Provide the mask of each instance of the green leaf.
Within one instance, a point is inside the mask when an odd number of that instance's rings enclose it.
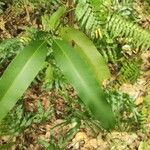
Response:
[[[87,107],[92,113],[95,118],[96,119],[100,121],[102,126],[106,129],[112,128],[114,125],[115,121],[114,116],[111,110],[111,108],[107,102],[105,96],[96,79],[93,74],[89,68],[89,66],[80,56],[75,49],[74,49],[65,41],[58,40],[54,40],[53,46],[55,58],[58,65],[68,80],[76,90],[79,96],[86,105]]]
[[[42,23],[46,31],[53,30],[55,30],[57,27],[59,23],[60,19],[64,14],[66,11],[66,7],[64,6],[60,6],[62,7],[58,7],[60,8],[55,12],[52,14],[53,15],[49,17],[48,15],[44,15],[42,18]]]
[[[47,49],[45,41],[44,41],[37,40],[32,42],[22,51],[21,51],[11,63],[6,70],[0,80],[0,121],[5,117],[7,113],[11,110],[17,101],[23,94],[25,91],[29,86],[38,73],[42,67],[44,63],[47,53]]]
[[[66,28],[62,28],[61,32],[61,36],[62,36],[64,40],[71,41],[75,42],[76,45],[75,46],[76,51],[79,53],[88,65],[90,68],[93,73],[94,71],[95,76],[101,85],[104,79],[108,79],[110,77],[110,73],[106,63],[101,55],[97,50],[93,43],[88,38],[88,37],[81,32],[75,29],[68,27],[64,27]]]
[[[53,69],[50,63],[46,70],[45,75],[45,84],[50,83],[48,84],[52,83],[53,79]]]

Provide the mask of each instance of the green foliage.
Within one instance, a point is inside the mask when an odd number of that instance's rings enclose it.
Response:
[[[140,27],[132,20],[135,19],[135,18],[133,6],[133,0],[127,0],[121,1],[115,0],[111,1],[107,0],[105,1],[101,0],[97,1],[93,0],[84,0],[82,1],[76,0],[76,4],[77,4],[75,12],[76,14],[77,20],[79,23],[80,27],[82,27],[86,32],[89,36],[93,38],[97,48],[105,60],[114,64],[117,70],[116,71],[121,67],[118,77],[117,81],[119,85],[125,82],[132,83],[136,81],[140,74],[140,70],[139,63],[136,61],[134,64],[134,58],[133,61],[131,59],[131,64],[125,62],[124,66],[120,60],[121,60],[125,58],[123,49],[120,44],[117,40],[120,38],[123,38],[125,42],[127,38],[128,39],[127,43],[129,44],[128,40],[130,40],[130,44],[133,48],[129,50],[129,53],[134,53],[133,51],[136,49],[141,50],[145,50],[150,49],[150,34],[148,30],[145,30]],[[121,41],[122,47],[123,45]],[[135,70],[135,75],[134,73]]]
[[[120,68],[115,78],[114,80],[113,78],[113,80],[109,82],[109,88],[118,89],[121,85],[125,83],[129,84],[133,84],[137,82],[137,81],[140,76],[141,60],[135,58],[133,59],[128,59],[128,61],[124,59],[120,61],[121,65],[120,63]]]
[[[116,64],[117,64],[117,63],[119,60],[121,56],[121,48],[119,48],[117,43],[116,40],[115,40],[111,37],[110,37],[108,33],[105,33],[101,39],[94,39],[94,43],[96,46],[96,47],[101,54],[105,60],[106,62],[110,62]]]
[[[80,23],[80,26],[84,28],[88,34],[89,34],[93,37],[95,37],[95,31],[99,29],[100,28],[101,30],[101,26],[105,24],[106,23],[109,12],[109,8],[111,4],[111,0],[80,0],[76,0],[76,4],[77,3],[75,14],[76,12],[77,19]]]
[[[150,35],[149,31],[147,31],[139,27],[139,26],[132,22],[126,20],[117,15],[113,15],[110,19],[108,23],[107,28],[114,37],[121,37],[130,38],[132,39],[132,43],[139,49],[144,50],[146,50],[150,48]]]
[[[46,150],[61,150],[59,146],[58,146],[54,140],[53,139],[50,143],[46,141],[42,140],[38,140],[38,143]]]
[[[144,101],[142,105],[142,107],[140,113],[140,121],[141,127],[144,132],[145,132],[149,131],[147,129],[150,122],[150,108],[149,110],[150,104],[150,95],[147,95],[144,99]]]
[[[45,85],[50,84],[52,84],[54,76],[54,71],[53,67],[49,64],[47,68],[46,69],[44,83]]]
[[[71,127],[70,127],[65,135],[61,135],[60,133],[60,137],[57,145],[58,145],[60,149],[64,149],[67,145],[67,144],[73,137],[77,132],[80,127],[81,123],[81,120],[78,118],[76,118],[72,116],[73,117],[69,118],[64,122],[54,127],[53,129],[56,128],[61,128],[66,126],[67,128],[70,124]],[[51,138],[52,139],[54,139],[53,135]]]
[[[138,148],[140,150],[148,150],[150,148],[149,141],[143,140],[140,142],[140,144]]]
[[[109,70],[104,60],[100,54],[98,52],[96,48],[92,42],[81,32],[77,30],[72,28],[66,28],[68,27],[61,29],[61,35],[63,38],[71,43],[73,41],[75,45],[74,44],[74,48],[76,51],[88,65],[91,71],[95,73],[94,74],[96,78],[100,84],[101,85],[104,79],[106,79],[110,78],[110,75]],[[103,72],[101,71],[102,69],[103,71]]]
[[[18,100],[29,86],[40,70],[43,66],[43,64],[45,60],[47,52],[46,44],[45,41],[41,41],[37,40],[32,42],[22,51],[17,56],[11,63],[2,76],[0,82],[0,122],[13,107]]]
[[[107,129],[112,128],[114,125],[114,119],[113,114],[109,106],[105,100],[105,96],[97,81],[96,81],[94,76],[88,68],[89,68],[87,64],[82,60],[80,56],[74,49],[69,46],[69,44],[64,41],[59,40],[55,40],[54,43],[53,47],[55,56],[57,63],[69,81],[74,87],[77,91],[79,95],[93,115],[97,120],[101,121],[102,126]]]
[[[137,120],[137,118],[139,114],[138,113],[136,109],[136,107],[134,103],[134,99],[128,95],[128,94],[115,91],[107,91],[107,99],[112,106],[112,109],[117,119],[118,125],[120,125],[120,124],[123,120],[127,120],[127,122],[130,117],[128,116],[130,116],[135,119],[136,122]]]
[[[8,58],[9,61],[13,59],[16,54],[17,54],[23,49],[25,45],[30,44],[28,43],[32,40],[36,40],[34,39],[38,38],[39,34],[38,30],[33,27],[28,27],[24,30],[26,31],[18,37],[16,38],[7,39],[2,41],[0,41],[0,61],[1,65],[2,63],[7,61]]]
[[[43,31],[39,31],[33,28],[28,30],[25,34],[18,39],[13,39],[1,42],[0,45],[0,63],[6,63],[6,59],[10,60],[27,44],[33,39],[38,41],[32,45],[29,44],[29,49],[23,50],[10,65],[0,80],[0,121],[5,115],[11,109],[19,98],[30,84],[44,63],[44,59],[47,55],[45,71],[45,74],[40,72],[39,76],[43,78],[43,79],[39,81],[44,81],[45,86],[50,85],[50,91],[53,87],[58,91],[61,87],[61,83],[65,84],[68,80],[76,89],[79,95],[86,105],[93,113],[95,118],[101,121],[102,126],[107,129],[114,125],[114,118],[109,106],[105,100],[105,96],[99,84],[102,84],[103,80],[110,77],[108,68],[102,57],[103,56],[107,62],[115,64],[120,70],[118,74],[117,83],[121,84],[126,82],[135,83],[140,74],[139,63],[133,59],[128,62],[126,62],[123,55],[124,51],[119,42],[117,41],[120,37],[124,39],[128,38],[134,46],[133,49],[137,48],[142,50],[146,50],[150,48],[150,36],[149,31],[144,30],[134,23],[123,18],[128,18],[132,16],[133,9],[132,8],[132,0],[126,0],[122,1],[114,0],[73,0],[76,4],[74,9],[77,20],[76,26],[83,29],[93,40],[102,56],[97,51],[92,42],[80,32],[75,29],[69,28],[63,28],[61,31],[61,37],[67,41],[55,40],[56,38],[60,39],[58,27],[63,26],[70,18],[69,12],[67,12],[65,7],[69,4],[62,0],[13,0],[12,2],[14,8],[18,8],[26,11],[30,8],[35,11],[39,11],[37,15],[43,15],[42,19]],[[122,112],[124,107],[127,111],[133,110],[133,106],[127,95],[123,95],[116,93],[114,93],[109,96],[114,99],[113,110],[118,110]],[[39,48],[40,41],[47,39],[45,43],[45,49]],[[46,44],[49,44],[49,53],[46,52]],[[30,51],[33,55],[28,58],[26,54]],[[57,66],[58,64],[63,71],[65,77]],[[52,50],[52,44],[53,40],[54,40],[54,46]],[[32,10],[29,14],[32,18]],[[116,104],[117,109],[114,108]],[[62,16],[66,13],[65,17]]]
[[[79,21],[81,27],[85,27],[84,28],[88,34],[91,33],[92,37],[98,37],[98,36],[94,34],[101,34],[99,35],[101,38],[103,31],[104,33],[107,29],[114,37],[122,37],[131,38],[133,42],[134,45],[138,48],[143,50],[149,49],[150,47],[149,43],[150,35],[149,31],[144,30],[137,25],[133,22],[124,19],[117,14],[121,14],[123,16],[127,16],[131,14],[132,12],[131,8],[132,6],[133,1],[132,0],[120,2],[116,1],[112,1],[112,2],[108,0],[107,1],[99,0],[101,1],[94,0],[88,1],[90,0],[85,0],[83,1],[75,1],[77,2],[76,11],[77,20]],[[111,9],[111,4],[113,7],[113,9]]]
[[[132,8],[134,0],[124,0],[120,1],[116,0],[112,0],[112,3],[114,11],[115,11],[123,16],[128,17],[126,16],[130,16],[130,18],[133,14],[133,8]]]
[[[20,42],[19,38],[14,39],[16,38],[12,39],[8,39],[0,42],[0,63],[2,64],[7,59],[11,58],[11,59],[23,48],[23,44]]]
[[[28,43],[32,40],[36,40],[34,39],[38,38],[40,30],[39,32],[36,28],[32,27],[27,27],[21,36],[18,37],[20,42],[21,42],[25,45],[30,44]]]
[[[60,133],[58,142],[52,134],[50,137],[50,142],[47,142],[42,140],[38,140],[38,143],[44,147],[45,149],[50,150],[61,150],[65,149],[68,143],[73,137],[77,132],[81,124],[81,120],[80,120],[77,118],[70,118],[65,121],[57,125],[52,129],[51,133],[53,134],[53,129],[54,131],[56,127],[57,130],[61,130],[61,129],[66,127],[67,128],[70,126],[68,125],[72,126],[72,127],[68,129],[67,133],[64,135],[63,133],[63,135]]]
[[[131,60],[125,61],[122,61],[122,66],[118,74],[117,79],[118,84],[120,84],[120,85],[124,83],[129,83],[134,84],[137,80],[140,74],[140,61],[135,59]]]
[[[53,13],[51,17],[47,15],[44,15],[42,18],[42,23],[44,27],[44,29],[45,31],[56,30],[57,26],[58,27],[60,19],[64,14],[66,11],[66,7],[64,6],[63,6],[59,7],[59,9],[54,13]]]
[[[20,103],[22,104],[17,104],[8,114],[4,120],[0,123],[0,136],[8,135],[13,136],[17,136],[21,132],[28,127],[29,127],[33,124],[38,124],[44,121],[49,120],[52,114],[52,108],[50,107],[46,110],[45,111],[42,105],[40,101],[39,103],[38,101],[37,110],[36,112],[26,112],[22,102]]]
[[[3,150],[5,150],[11,148],[14,144],[14,142],[11,142],[11,143],[0,145],[0,149]]]

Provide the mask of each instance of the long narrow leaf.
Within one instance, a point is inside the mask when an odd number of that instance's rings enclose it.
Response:
[[[66,7],[64,6],[62,6],[58,8],[59,9],[55,11],[57,12],[55,12],[50,16],[46,14],[42,16],[42,24],[44,28],[45,31],[48,31],[55,30],[58,26],[60,22],[61,18],[65,13],[66,11]]]
[[[105,96],[96,79],[93,75],[93,74],[89,68],[88,64],[85,63],[80,56],[74,49],[69,46],[67,42],[59,40],[55,40],[53,44],[53,47],[56,60],[60,68],[70,83],[71,83],[78,93],[79,96],[83,101],[92,113],[95,118],[100,121],[103,127],[107,129],[108,129],[114,126],[114,116],[109,105],[108,104],[105,98]]]
[[[12,108],[20,97],[22,96],[25,91],[31,83],[42,67],[47,53],[46,43],[43,41],[41,41],[37,40],[39,41],[34,41],[30,44],[22,51],[16,57],[11,63],[6,70],[0,80],[0,122]]]
[[[76,45],[75,46],[76,51],[82,56],[86,63],[88,63],[89,66],[92,71],[101,85],[104,79],[108,79],[110,77],[110,73],[105,61],[104,60],[100,53],[99,53],[94,45],[88,38],[88,37],[81,32],[73,28],[67,27],[64,28],[62,28],[61,32],[61,36],[62,36],[64,40],[70,41],[74,41]]]

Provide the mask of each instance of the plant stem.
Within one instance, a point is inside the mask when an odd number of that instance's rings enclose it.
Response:
[[[73,27],[74,25],[74,18],[73,5],[73,0],[68,0],[68,4],[70,12],[69,10],[69,18],[68,22],[69,26]]]

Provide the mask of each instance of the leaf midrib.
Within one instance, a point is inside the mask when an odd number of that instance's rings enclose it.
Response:
[[[67,55],[63,50],[61,50],[64,55],[65,55],[68,60],[69,61],[71,65],[74,69],[80,79],[80,82],[81,80],[86,90],[87,91],[89,91],[86,93],[91,93],[89,89],[87,87],[86,85],[85,87],[86,83],[84,79],[84,78],[81,77],[78,72],[76,68],[69,57]],[[60,47],[60,50],[61,48],[59,45],[60,44],[57,44],[57,42],[55,40],[55,42],[59,48]],[[93,97],[95,97],[94,93],[93,95],[92,93]],[[96,99],[97,99],[97,98],[96,97]]]
[[[1,102],[5,97],[9,91],[16,81],[16,80],[19,76],[24,70],[30,61],[31,59],[37,52],[42,46],[46,41],[44,41],[40,44],[42,45],[38,45],[40,46],[36,49],[38,50],[35,50],[35,51],[29,58],[25,65],[24,65],[22,70],[21,71],[16,77],[10,85],[8,89],[2,97],[0,101]]]

